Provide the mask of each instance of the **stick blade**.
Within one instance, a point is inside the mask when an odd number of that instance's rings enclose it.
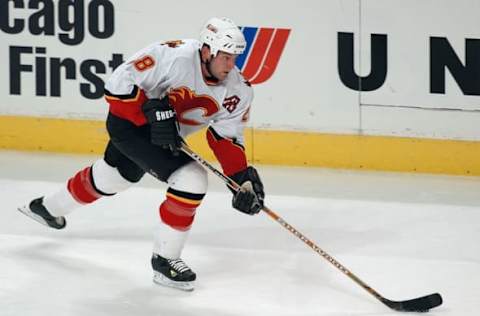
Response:
[[[382,300],[383,303],[392,309],[397,311],[408,312],[427,312],[431,309],[436,307],[442,304],[443,300],[439,293],[437,293],[409,300],[403,301],[391,301],[387,299]]]

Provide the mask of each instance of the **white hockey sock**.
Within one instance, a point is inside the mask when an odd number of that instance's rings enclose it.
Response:
[[[47,209],[50,214],[56,217],[63,216],[68,214],[74,210],[82,205],[73,198],[71,194],[68,190],[66,185],[59,190],[55,193],[51,195],[45,196],[43,202],[44,205]]]
[[[154,239],[153,252],[165,258],[171,259],[175,259],[180,258],[180,256],[187,238],[188,236],[189,230],[183,231],[177,230],[166,224],[161,221],[154,231]]]

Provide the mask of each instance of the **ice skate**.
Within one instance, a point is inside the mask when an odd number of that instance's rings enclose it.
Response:
[[[57,217],[52,216],[48,211],[43,204],[43,197],[41,197],[31,201],[29,205],[22,206],[17,210],[38,222],[49,227],[56,229],[63,229],[66,225],[66,221],[63,216]]]
[[[194,282],[196,278],[196,274],[180,259],[167,259],[162,257],[157,254],[153,254],[151,261],[154,272],[153,281],[158,284],[165,286],[171,287],[186,291],[194,291]]]

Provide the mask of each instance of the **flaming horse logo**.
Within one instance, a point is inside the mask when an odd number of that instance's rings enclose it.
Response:
[[[219,111],[219,105],[212,97],[202,94],[198,95],[188,87],[183,86],[178,88],[172,89],[169,93],[169,101],[176,111],[178,122],[187,125],[202,125],[202,122],[199,121],[192,118],[186,118],[187,114],[200,110],[203,112],[201,116],[204,118],[211,116]]]

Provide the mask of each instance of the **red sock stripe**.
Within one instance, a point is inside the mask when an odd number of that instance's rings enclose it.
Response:
[[[76,201],[82,204],[86,204],[91,203],[96,200],[102,196],[94,187],[91,178],[91,167],[88,167],[78,172],[74,177],[69,179],[67,187],[68,187],[68,190]]]
[[[196,209],[200,202],[194,204],[181,201],[176,199],[170,194],[169,194],[166,199],[161,205],[159,211],[161,220],[166,224],[172,227],[177,230],[184,231],[189,230],[193,222],[195,215]]]

